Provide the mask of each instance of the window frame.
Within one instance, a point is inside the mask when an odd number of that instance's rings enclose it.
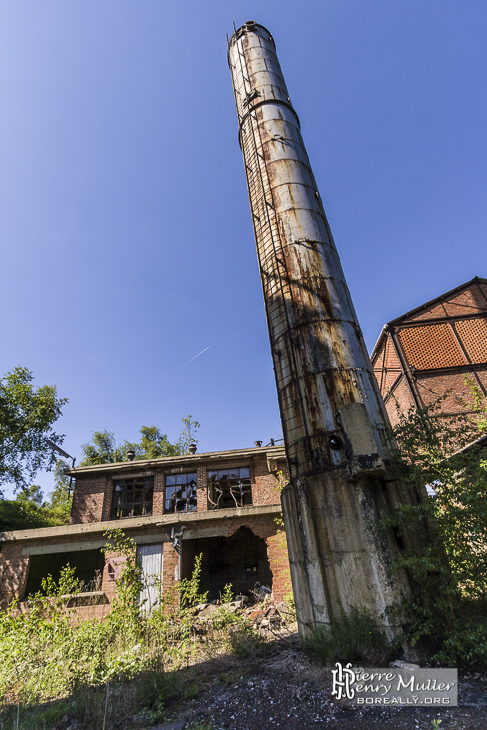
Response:
[[[196,471],[189,472],[165,474],[164,493],[164,514],[177,514],[195,512],[198,510],[198,498],[197,475]],[[178,500],[177,496],[177,487],[184,488]],[[182,509],[178,509],[178,504],[182,504],[186,505]],[[168,489],[172,490],[172,494],[168,497]],[[174,480],[173,484],[168,483],[169,480]],[[169,509],[172,502],[174,509]],[[194,477],[189,480],[188,477]],[[188,490],[189,486],[192,489]],[[186,477],[185,481],[182,480]]]
[[[113,479],[112,499],[110,513],[110,519],[114,520],[153,516],[154,479],[154,475],[146,475],[142,476],[131,476],[116,478]],[[140,499],[135,499],[135,492],[140,492]],[[139,486],[136,490],[135,485],[144,481],[144,486]],[[134,513],[138,506],[140,506],[140,512]],[[124,509],[127,513],[123,514]]]
[[[207,469],[207,486],[208,508],[211,510],[226,509],[234,509],[253,505],[252,484],[252,479],[250,471],[250,466],[239,466],[225,467],[217,469]],[[216,479],[212,479],[212,475],[221,475]],[[229,478],[238,472],[238,477]],[[220,474],[223,472],[227,472],[227,474]],[[243,475],[241,472],[247,472]]]

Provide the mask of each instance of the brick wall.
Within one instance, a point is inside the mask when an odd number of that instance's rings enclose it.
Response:
[[[248,527],[255,535],[264,539],[267,547],[267,553],[272,574],[272,586],[274,598],[279,601],[283,599],[285,594],[291,590],[289,567],[286,539],[284,534],[280,534],[280,528],[276,523],[274,518],[270,516],[262,516],[264,517],[251,518],[231,521],[227,530],[227,535],[231,535],[242,526]]]
[[[426,406],[441,397],[445,398],[442,404],[442,411],[449,413],[459,413],[471,409],[471,395],[468,387],[465,382],[466,376],[476,384],[475,378],[472,372],[463,371],[438,374],[418,375],[417,379],[418,389],[421,397]],[[483,374],[484,378],[487,377],[487,367]]]
[[[289,567],[285,538],[278,534],[278,529],[273,516],[230,518],[222,520],[215,516],[215,520],[204,523],[205,531],[213,526],[221,534],[222,530],[227,537],[231,536],[241,527],[248,527],[255,535],[264,540],[272,576],[272,585],[275,599],[280,600],[290,590]],[[0,594],[3,607],[15,598],[22,599],[28,573],[29,557],[21,555],[23,547],[35,543],[21,542],[4,544],[0,557]],[[94,605],[80,605],[73,609],[73,615],[81,618],[104,617],[109,611],[116,593],[116,581],[112,580],[108,570],[111,559],[117,557],[114,553],[106,554],[101,590],[107,595]],[[163,585],[165,590],[175,585],[179,578],[179,555],[170,542],[164,542],[163,547]],[[63,542],[63,537],[53,538],[52,545],[64,543],[69,553],[69,542]],[[185,565],[182,574],[191,574],[192,565]],[[76,541],[84,540],[78,534]],[[204,539],[200,540],[204,546]],[[89,535],[85,539],[89,541]]]
[[[155,470],[154,477],[154,485],[153,508],[153,515],[160,515],[164,514],[165,488],[165,476],[162,470]]]
[[[385,405],[392,426],[396,426],[399,421],[400,413],[407,413],[410,408],[415,406],[415,402],[413,398],[409,384],[406,379],[404,375],[396,384],[390,395],[386,391]]]
[[[282,537],[277,536],[277,529],[272,516],[221,519],[216,509],[213,520],[204,523],[205,535],[214,528],[217,535],[232,535],[241,527],[247,527],[256,535],[264,540],[273,577],[273,585],[278,599],[288,590],[284,573],[288,568],[287,554]],[[113,485],[113,479],[106,473],[78,474],[74,493],[70,524],[83,524],[110,520]],[[17,543],[5,543],[0,554],[0,593],[4,602],[17,598],[22,599],[28,573],[29,557],[20,555],[23,547],[37,544],[28,540]],[[279,483],[274,474],[269,473],[266,453],[258,453],[248,456],[235,455],[235,465],[248,464],[250,469],[253,505],[275,505],[280,503]],[[95,605],[80,605],[73,609],[75,615],[85,617],[106,615],[115,596],[116,584],[108,574],[109,556],[107,556],[103,573],[102,589],[106,595],[106,603],[102,602]],[[170,587],[179,579],[178,568],[178,554],[168,541],[163,547],[163,581],[165,587]],[[154,488],[153,515],[162,515],[164,511],[165,472],[171,464],[154,469]],[[196,467],[196,458],[193,470],[197,468],[198,511],[208,510],[207,493],[207,464],[203,463]],[[49,544],[53,546],[62,544],[69,553],[69,538],[61,535],[50,538]],[[93,540],[92,536],[76,535],[75,542]],[[128,527],[131,520],[120,520],[120,528]],[[225,457],[225,467],[232,464],[232,455]],[[285,464],[283,460],[276,465],[286,473]],[[192,465],[188,464],[183,471],[190,471]],[[212,468],[218,468],[218,462],[212,462]]]
[[[69,610],[72,617],[73,621],[78,620],[84,621],[94,619],[102,619],[107,616],[111,609],[111,603],[99,603],[101,604],[86,605],[70,608]]]
[[[70,524],[76,524],[106,521],[111,519],[111,506],[113,490],[113,479],[105,475],[86,475],[80,474],[77,478],[73,496],[73,504],[71,512]],[[246,461],[249,465],[252,485],[252,499],[254,505],[279,504],[280,500],[279,488],[275,475],[269,473],[266,454],[260,454]],[[154,468],[154,482],[153,515],[164,515],[165,477],[165,468]],[[198,511],[208,510],[207,487],[207,465],[200,465],[196,468],[197,474],[197,493],[198,497],[197,506]],[[278,466],[287,479],[287,472],[285,462],[278,462]],[[184,471],[190,471],[190,465]],[[237,458],[236,464],[240,463]]]
[[[163,546],[163,591],[174,587],[179,579],[179,554],[170,542],[165,542]]]
[[[239,528],[247,527],[257,536],[265,541],[270,568],[272,575],[272,583],[274,598],[279,601],[291,590],[288,556],[285,535],[279,534],[279,529],[272,516],[261,516],[263,517],[219,520],[209,523],[205,523],[205,529],[211,525],[220,527],[224,526],[227,538],[236,533]],[[164,546],[163,559],[163,582],[164,590],[176,585],[179,575],[179,556],[177,551],[172,547],[172,543],[166,542]],[[194,555],[185,546],[185,542],[183,539],[182,560],[182,575],[187,576],[191,575],[194,559]],[[203,554],[203,562],[205,559],[204,538],[198,543]],[[211,566],[208,567],[211,572]]]
[[[254,505],[280,504],[280,486],[278,480],[274,474],[269,473],[267,463],[267,459],[265,455],[259,455],[253,459],[253,463],[251,467],[252,489],[252,499]],[[278,463],[279,468],[287,475],[285,463]]]
[[[197,469],[197,511],[204,511],[208,509],[207,488],[207,468],[204,466],[199,466]]]
[[[75,524],[97,522],[103,521],[109,519],[112,486],[111,480],[107,478],[105,474],[91,476],[79,475],[76,480],[76,484],[73,494],[73,500],[71,512],[70,523]]]
[[[23,544],[2,544],[2,550],[0,554],[0,605],[4,608],[14,599],[22,597],[27,578],[29,558],[22,555]]]

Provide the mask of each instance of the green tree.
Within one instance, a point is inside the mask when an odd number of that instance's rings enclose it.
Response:
[[[72,499],[69,493],[69,479],[64,473],[65,463],[59,459],[55,468],[55,486],[48,501],[44,501],[44,495],[39,485],[33,485],[19,491],[14,500],[0,500],[0,531],[8,531],[57,526],[69,523]]]
[[[49,501],[47,509],[53,524],[68,524],[70,516],[72,501],[72,495],[70,489],[70,478],[63,472],[69,465],[61,459],[58,459],[54,471],[54,488],[50,495]]]
[[[48,502],[44,502],[44,494],[38,485],[34,484],[19,491],[15,499],[0,499],[0,531],[21,530],[32,530],[38,527],[53,527],[69,523],[69,515],[71,508],[71,500],[67,495],[63,500],[63,504],[55,499]]]
[[[115,463],[123,460],[120,453],[119,449],[116,445],[114,434],[105,430],[93,432],[92,443],[85,444],[81,447],[84,458],[80,464],[82,466],[111,463]]]
[[[82,446],[83,459],[80,465],[85,466],[126,461],[128,452],[133,451],[135,460],[153,459],[168,456],[188,455],[190,443],[197,443],[196,434],[200,425],[190,414],[182,419],[183,425],[182,433],[176,443],[170,443],[167,436],[157,426],[143,426],[140,430],[141,438],[139,442],[124,441],[117,445],[114,434],[108,431],[94,431],[91,442]]]
[[[36,485],[33,485],[18,493],[15,500],[7,500],[5,499],[0,501],[0,530],[5,531],[9,531],[23,529],[31,529],[48,526],[49,524],[42,505],[43,501],[43,494],[40,487]]]
[[[36,388],[32,383],[34,374],[26,368],[16,367],[0,379],[0,484],[13,483],[16,488],[27,488],[40,469],[50,469],[56,460],[52,447],[48,443],[48,439],[57,444],[62,444],[64,436],[54,432],[52,426],[61,414],[61,408],[68,400],[64,398],[58,398],[56,386],[40,386]]]

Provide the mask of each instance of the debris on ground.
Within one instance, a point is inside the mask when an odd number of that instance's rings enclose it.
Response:
[[[209,730],[270,730],[279,728],[283,730],[333,729],[346,730],[426,730],[487,730],[487,674],[480,672],[460,675],[459,707],[439,709],[428,707],[398,708],[393,707],[369,708],[352,707],[331,696],[331,669],[317,664],[303,650],[298,636],[294,613],[286,602],[274,602],[268,594],[261,602],[252,603],[241,598],[223,605],[216,602],[198,605],[195,611],[195,625],[202,627],[223,609],[242,618],[240,625],[246,625],[267,642],[268,652],[243,659],[231,654],[222,654],[209,659],[204,666],[196,665],[201,691],[189,701],[183,701],[173,707],[170,716],[183,719],[185,729],[202,728]],[[411,669],[419,665],[395,659],[388,666]],[[169,724],[159,730],[168,730],[174,726]]]

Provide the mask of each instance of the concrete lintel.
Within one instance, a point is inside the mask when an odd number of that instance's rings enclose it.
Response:
[[[81,542],[66,542],[53,544],[51,543],[27,546],[22,549],[22,556],[43,555],[67,552],[73,552],[98,549],[106,545],[106,539],[99,539],[97,540],[89,540]],[[170,541],[170,532],[158,532],[154,533],[131,536],[137,545],[144,545],[161,543]],[[196,532],[192,529],[191,533]]]
[[[91,541],[82,542],[47,544],[27,546],[22,549],[22,556],[43,555],[58,553],[73,552],[88,550],[98,549],[102,547],[106,544],[106,540],[89,540]]]
[[[251,505],[245,507],[172,514],[135,518],[130,518],[101,522],[70,525],[0,533],[0,544],[31,541],[46,541],[58,538],[63,539],[62,547],[65,551],[70,538],[79,538],[85,536],[93,536],[94,540],[106,530],[113,529],[121,529],[125,532],[132,533],[137,530],[160,527],[170,529],[173,525],[197,523],[227,519],[235,519],[245,517],[251,518],[267,515],[278,514],[282,511],[279,504],[255,506]]]
[[[196,539],[200,539],[227,535],[228,529],[225,525],[219,525],[214,527],[206,528],[198,528],[186,530],[183,534],[182,537],[183,542],[187,540]]]

